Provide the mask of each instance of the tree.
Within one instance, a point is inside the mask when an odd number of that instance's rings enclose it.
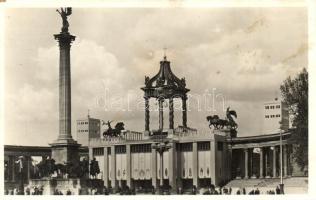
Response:
[[[302,170],[308,166],[308,71],[304,68],[297,76],[293,78],[289,77],[284,81],[280,88],[281,90],[282,96],[285,102],[289,107],[289,112],[294,116],[292,121],[293,125],[293,133],[291,139],[295,142],[293,154],[295,160],[301,168]]]

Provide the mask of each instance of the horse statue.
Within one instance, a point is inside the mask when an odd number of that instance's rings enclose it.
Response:
[[[111,122],[113,121],[109,121],[105,122],[103,120],[103,125],[107,125],[108,127],[108,129],[107,130],[103,132],[103,136],[106,137],[117,137],[121,135],[121,133],[124,129],[124,124],[123,122],[119,122],[116,124],[114,130],[111,126]]]
[[[235,130],[238,126],[233,117],[237,118],[237,114],[236,111],[232,110],[231,111],[229,106],[226,111],[226,119],[220,119],[218,115],[208,116],[206,118],[209,123],[209,127],[211,130],[212,126],[214,129],[222,129],[225,127]]]

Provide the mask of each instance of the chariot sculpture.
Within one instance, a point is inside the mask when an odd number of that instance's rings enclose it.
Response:
[[[235,122],[234,118],[237,118],[237,114],[235,110],[230,110],[230,108],[229,106],[226,110],[226,119],[220,119],[218,115],[214,115],[208,116],[206,118],[209,123],[209,128],[212,129],[212,128],[217,129],[230,129],[230,131],[233,138],[234,135],[235,137],[237,133],[236,129],[238,128],[238,124]]]
[[[124,123],[122,122],[118,122],[113,129],[111,125],[112,121],[106,121],[108,122],[101,121],[103,122],[102,125],[107,125],[108,127],[108,129],[107,130],[103,132],[103,136],[106,137],[117,137],[121,136],[122,132],[124,129]]]

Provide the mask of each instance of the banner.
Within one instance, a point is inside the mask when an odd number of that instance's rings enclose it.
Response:
[[[209,151],[205,151],[205,176],[206,178],[210,178],[211,176],[210,170],[211,162],[211,152]]]
[[[164,175],[164,179],[168,179],[169,175],[169,152],[167,151],[163,153],[163,165],[164,169],[163,173]]]
[[[149,180],[150,178],[151,180],[151,152],[147,153],[145,153],[145,179]]]
[[[204,178],[205,170],[205,151],[198,151],[198,177],[200,178]]]

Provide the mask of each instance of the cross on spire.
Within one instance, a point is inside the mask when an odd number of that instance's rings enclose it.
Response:
[[[167,58],[166,54],[167,48],[166,47],[163,48],[164,52],[164,59],[166,62]]]

